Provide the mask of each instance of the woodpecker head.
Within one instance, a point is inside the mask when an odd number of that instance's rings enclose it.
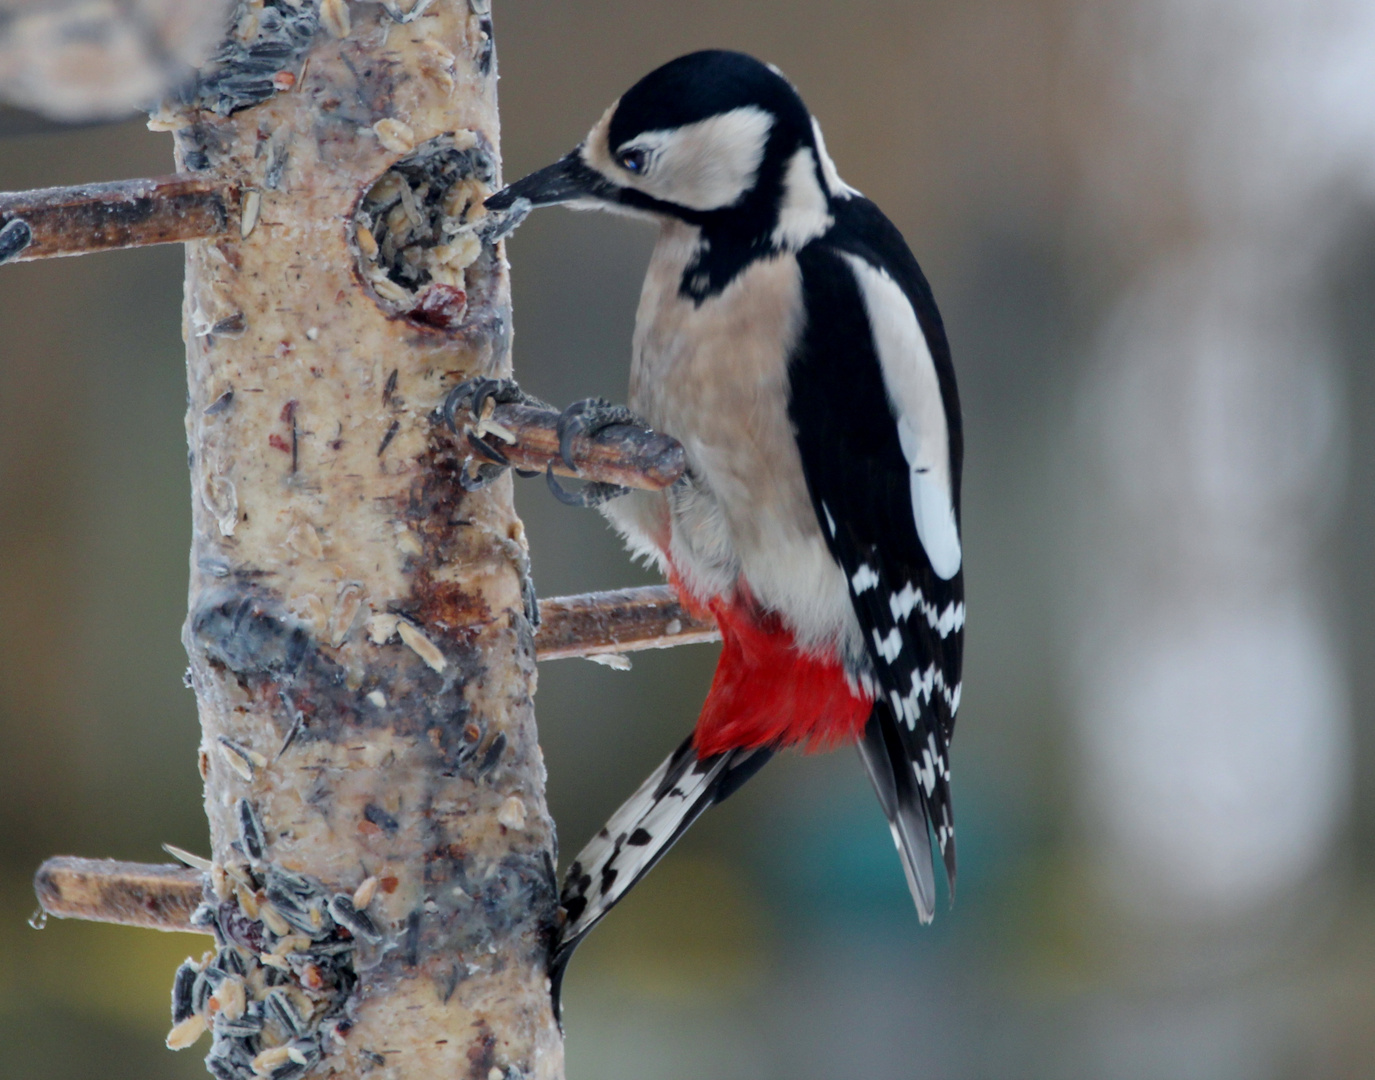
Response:
[[[523,198],[533,207],[563,203],[577,208],[610,210],[678,219],[755,246],[799,247],[830,226],[830,201],[853,193],[839,179],[826,153],[819,128],[794,88],[778,70],[741,53],[713,50],[681,56],[644,77],[606,111],[581,144],[555,163],[512,184],[486,200],[490,210],[507,210]]]

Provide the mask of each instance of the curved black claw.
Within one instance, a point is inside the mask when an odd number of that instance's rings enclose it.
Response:
[[[467,464],[457,470],[457,480],[459,484],[465,491],[474,492],[481,491],[487,487],[499,477],[506,467],[501,465],[488,462],[475,465],[471,473]]]
[[[502,385],[496,380],[490,379],[483,379],[478,382],[473,391],[470,408],[474,418],[482,418],[486,402],[495,396]]]
[[[440,407],[438,416],[454,434],[463,437],[476,456],[469,456],[458,473],[458,482],[466,491],[478,491],[490,485],[511,463],[505,452],[489,439],[483,416],[489,401],[499,404],[524,404],[550,410],[547,404],[527,394],[512,380],[477,377],[458,384],[451,389]]]
[[[550,405],[524,391],[515,380],[476,377],[455,385],[446,396],[441,408],[440,413],[447,426],[457,434],[459,430],[458,415],[461,408],[465,408],[474,422],[480,419],[489,399],[498,404],[522,404],[545,409],[551,409]]]
[[[467,441],[477,452],[487,457],[494,463],[506,467],[510,467],[511,463],[506,454],[492,444],[480,437],[474,431],[468,431],[467,436]]]
[[[629,493],[629,488],[614,484],[602,482],[589,482],[576,491],[564,487],[556,480],[551,463],[546,470],[546,480],[550,490],[558,500],[566,505],[585,508],[596,507],[610,500]]]
[[[581,400],[570,405],[561,413],[556,426],[559,441],[560,455],[568,468],[578,471],[571,454],[572,439],[581,434],[593,439],[607,428],[618,425],[635,425],[648,426],[625,406],[614,405],[600,396]]]

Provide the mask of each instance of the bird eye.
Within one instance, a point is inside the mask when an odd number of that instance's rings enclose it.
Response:
[[[647,156],[644,150],[634,149],[622,153],[620,160],[621,165],[629,172],[639,174],[643,172],[647,163]]]

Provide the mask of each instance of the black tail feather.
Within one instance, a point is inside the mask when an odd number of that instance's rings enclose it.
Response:
[[[928,806],[913,771],[891,712],[884,703],[878,702],[857,747],[889,824],[921,922],[931,922],[935,913],[935,876]],[[953,901],[955,879],[954,846],[952,842],[945,853],[945,863]]]

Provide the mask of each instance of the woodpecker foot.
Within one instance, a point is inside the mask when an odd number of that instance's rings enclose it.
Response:
[[[500,404],[521,404],[552,411],[549,404],[525,392],[515,380],[477,377],[465,381],[452,387],[441,408],[441,415],[451,430],[458,434],[460,421],[475,428],[483,425],[490,419],[489,400],[493,406]]]
[[[562,412],[557,423],[560,453],[566,465],[577,472],[577,466],[571,455],[572,440],[579,434],[593,439],[604,430],[619,425],[649,426],[625,406],[615,405],[600,397],[592,397],[573,403]]]
[[[546,478],[549,489],[558,500],[566,505],[584,508],[594,508],[610,500],[629,493],[630,488],[606,482],[590,482],[575,490],[564,487],[555,477],[551,463],[546,472]]]
[[[514,380],[479,377],[460,383],[451,389],[440,409],[440,417],[455,434],[463,436],[474,453],[459,474],[459,484],[467,491],[481,490],[494,481],[511,463],[500,447],[502,443],[512,441],[512,434],[491,418],[497,404],[523,404],[549,410],[549,405],[525,393]],[[537,474],[517,469],[521,475],[530,476]]]
[[[625,406],[615,405],[598,396],[573,403],[561,413],[556,426],[561,457],[566,465],[576,473],[578,467],[572,455],[572,440],[579,435],[593,438],[609,428],[619,425],[648,426]],[[551,465],[546,472],[548,486],[557,499],[567,505],[582,507],[595,507],[615,498],[628,493],[629,489],[615,484],[600,482],[589,483],[577,490],[566,488],[556,480]]]

